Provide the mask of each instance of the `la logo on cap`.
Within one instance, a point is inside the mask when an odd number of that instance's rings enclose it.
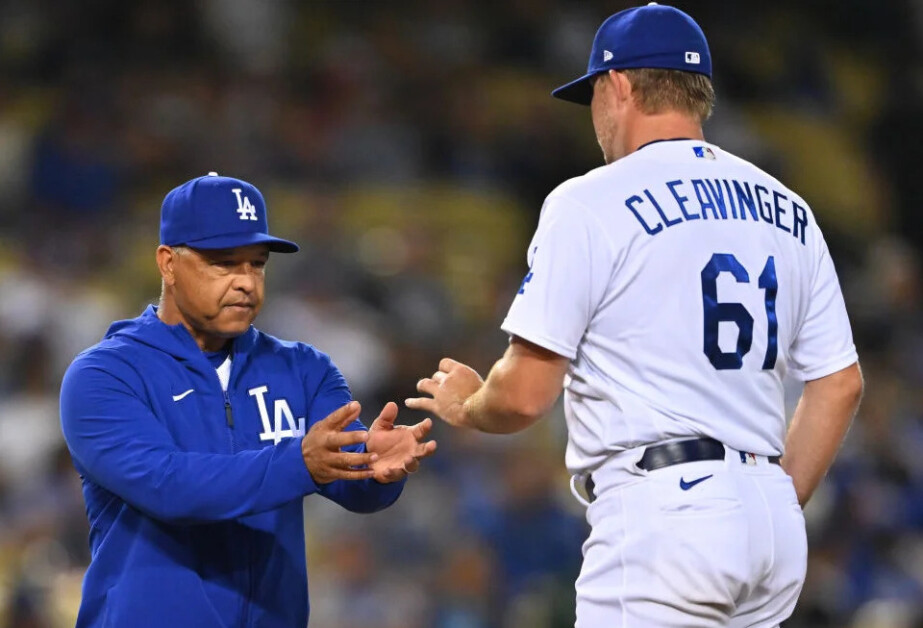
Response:
[[[252,204],[249,198],[245,195],[241,196],[242,188],[234,188],[232,189],[237,201],[237,208],[236,210],[241,220],[246,220],[257,221],[256,209]],[[215,171],[210,171],[207,175],[217,177],[218,173]]]
[[[246,195],[241,196],[242,188],[233,188],[232,191],[235,195],[237,200],[237,208],[236,210],[240,217],[240,220],[250,220],[254,221],[258,220],[255,207],[254,207],[249,199]]]

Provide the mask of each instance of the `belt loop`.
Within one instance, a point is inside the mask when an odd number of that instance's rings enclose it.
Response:
[[[570,481],[570,491],[577,501],[587,508],[590,506],[592,499],[589,500],[582,495],[577,489],[576,484],[578,478],[578,474],[576,474],[571,476]],[[584,488],[586,489],[586,482],[589,477],[589,474],[579,474],[579,476],[583,481]],[[588,497],[592,497],[589,493],[587,490]]]

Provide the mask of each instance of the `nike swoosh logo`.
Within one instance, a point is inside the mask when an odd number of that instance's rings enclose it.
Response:
[[[691,481],[687,483],[681,476],[680,483],[680,488],[685,491],[690,489],[700,483],[714,476],[711,473],[710,475],[704,476]]]
[[[194,389],[190,389],[178,395],[173,395],[172,398],[175,402],[181,400],[193,392],[194,392]]]

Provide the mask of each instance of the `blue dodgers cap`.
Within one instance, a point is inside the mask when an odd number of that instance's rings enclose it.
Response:
[[[596,33],[585,75],[554,90],[551,95],[560,99],[589,106],[592,99],[592,87],[589,79],[594,75],[614,69],[649,68],[670,69],[702,74],[711,78],[712,72],[711,56],[704,33],[695,21],[687,14],[673,7],[652,2],[645,6],[632,8],[616,13],[605,20]]]
[[[263,243],[268,244],[270,251],[285,253],[297,252],[300,248],[292,242],[269,235],[265,202],[259,190],[251,184],[238,179],[220,176],[214,171],[207,175],[193,179],[171,190],[164,199],[161,210],[160,243],[170,246],[184,245],[201,249],[225,249]]]

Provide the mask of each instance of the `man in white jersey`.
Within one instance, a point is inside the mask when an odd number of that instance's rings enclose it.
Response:
[[[862,382],[844,302],[826,244],[807,202],[771,176],[703,139],[702,123],[710,114],[714,98],[709,49],[700,27],[681,10],[653,4],[611,15],[597,31],[586,75],[554,91],[558,98],[589,106],[606,165],[561,185],[548,196],[527,256],[529,268],[502,328],[512,336],[509,348],[483,381],[473,369],[447,358],[416,388],[427,396],[407,400],[407,406],[433,412],[450,424],[503,434],[522,430],[546,414],[564,388],[569,439],[565,461],[585,502],[592,531],[584,546],[584,565],[576,584],[578,628],[724,626],[776,626],[791,614],[803,583],[807,554],[802,508],[831,464],[861,397]],[[804,392],[786,436],[782,379],[787,372],[805,381]]]

